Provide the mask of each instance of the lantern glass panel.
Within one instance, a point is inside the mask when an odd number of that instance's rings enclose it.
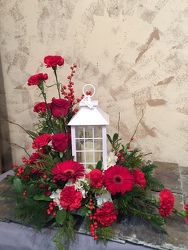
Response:
[[[86,166],[91,165],[96,166],[97,162],[102,159],[102,152],[103,154],[102,145],[103,145],[102,140],[102,127],[100,126],[77,126],[76,129],[76,159],[82,163]]]

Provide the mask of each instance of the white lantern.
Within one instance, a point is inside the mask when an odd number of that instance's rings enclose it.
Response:
[[[98,161],[102,160],[103,164],[103,168],[106,169],[107,163],[107,157],[106,126],[109,125],[109,116],[98,107],[98,101],[91,101],[91,97],[95,94],[95,90],[94,86],[90,84],[86,84],[83,88],[83,92],[84,96],[83,100],[80,102],[80,109],[70,121],[68,125],[72,126],[71,127],[72,154],[75,161],[78,161],[84,165],[86,169],[90,165],[95,167]],[[86,86],[91,86],[94,90],[92,95],[87,95],[84,91]]]

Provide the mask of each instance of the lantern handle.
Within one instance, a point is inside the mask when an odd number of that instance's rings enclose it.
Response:
[[[88,101],[92,99],[90,98],[93,97],[95,93],[95,87],[91,84],[85,84],[82,89],[82,91],[84,95],[88,100]],[[89,86],[93,88],[93,93],[91,95],[87,95],[85,92],[85,87],[86,87]]]
[[[91,84],[85,84],[82,89],[82,91],[84,95],[84,97],[82,101],[91,109],[93,108],[93,106],[91,102],[91,97],[93,97],[95,93],[95,87]],[[87,95],[85,92],[85,87],[86,87],[89,86],[93,88],[93,93],[91,95]]]

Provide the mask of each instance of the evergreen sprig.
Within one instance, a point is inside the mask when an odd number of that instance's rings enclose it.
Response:
[[[58,229],[55,233],[52,239],[53,242],[55,243],[57,250],[69,250],[69,247],[70,243],[75,241],[76,239],[76,234],[74,229],[75,221],[73,216],[71,213],[67,212],[66,215],[66,220],[65,218],[62,224],[61,223],[61,228]]]

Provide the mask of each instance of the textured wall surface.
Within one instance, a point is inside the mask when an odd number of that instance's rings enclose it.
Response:
[[[188,68],[188,0],[74,0],[70,1],[64,0],[0,0],[1,66],[2,77],[1,83],[1,131],[4,145],[10,140],[12,144],[12,152],[13,162],[21,163],[21,156],[25,154],[24,150],[15,145],[17,144],[29,151],[31,141],[19,127],[12,124],[7,125],[4,119],[21,124],[25,129],[31,129],[37,116],[32,111],[34,103],[42,100],[36,88],[27,86],[27,80],[31,75],[41,72],[51,74],[51,82],[54,83],[53,74],[50,69],[46,69],[43,62],[44,56],[58,54],[65,58],[65,66],[57,71],[62,84],[67,82],[66,77],[69,73],[69,66],[73,63],[77,63],[78,67],[75,77],[76,93],[80,96],[83,84],[90,83],[96,87],[95,99],[99,100],[100,107],[110,115],[110,125],[107,131],[111,134],[117,131],[117,126],[120,112],[120,133],[125,143],[130,139],[143,112],[144,116],[138,128],[133,145],[140,148],[144,153],[153,153],[148,155],[147,159],[177,163],[183,166],[188,166]],[[49,102],[52,96],[56,96],[55,90],[49,89],[48,94]]]

